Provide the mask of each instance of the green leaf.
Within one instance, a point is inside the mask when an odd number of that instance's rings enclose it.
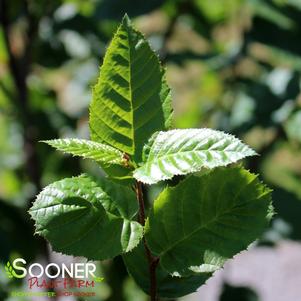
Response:
[[[127,188],[108,181],[105,179],[93,180],[90,176],[83,175],[78,177],[64,179],[48,186],[39,194],[30,211],[30,213],[36,223],[36,232],[47,239],[51,244],[54,250],[67,254],[77,256],[83,256],[89,259],[100,260],[111,258],[122,253],[128,252],[138,244],[143,234],[143,227],[132,219],[137,211],[137,203],[133,192]]]
[[[178,298],[191,293],[195,292],[197,288],[204,284],[211,275],[211,273],[205,274],[194,275],[186,277],[173,277],[166,272],[160,265],[160,262],[156,270],[157,284],[157,288],[158,296],[162,298]],[[133,277],[136,282],[142,289],[145,293],[149,294],[150,289],[149,280],[149,276],[148,263],[144,252],[144,248],[142,242],[132,251],[123,255],[123,258],[129,274]]]
[[[259,237],[267,225],[272,215],[271,204],[271,191],[257,180],[257,176],[241,168],[220,168],[200,177],[190,176],[175,187],[169,187],[164,190],[155,201],[154,206],[147,221],[145,229],[146,240],[153,254],[160,257],[161,266],[168,272],[174,275],[188,276],[194,273],[202,273],[213,272],[222,267],[226,260],[245,249],[255,240]]]
[[[137,163],[140,160],[142,149],[148,138],[156,131],[165,129],[165,126],[170,125],[171,113],[171,101],[169,89],[165,81],[164,72],[155,53],[151,49],[147,41],[141,33],[134,29],[128,17],[125,16],[114,37],[106,53],[98,81],[93,91],[93,99],[90,108],[90,127],[92,140],[99,142],[105,142],[122,151],[134,156]]]
[[[73,155],[94,160],[98,162],[103,162],[109,164],[114,164],[125,165],[126,163],[123,157],[123,153],[116,149],[108,145],[92,141],[79,139],[70,138],[68,139],[58,139],[41,141],[65,153],[69,153]]]
[[[160,127],[161,128],[157,130],[162,130],[172,128],[173,116],[172,101],[171,92],[166,80],[165,70],[162,70],[163,76],[162,74],[162,79],[160,95],[161,102],[164,118],[164,126]],[[146,138],[149,138],[151,134],[152,134],[156,131],[154,131]]]
[[[210,129],[183,129],[179,130],[172,130],[165,132],[160,132],[153,135],[143,150],[143,165],[134,171],[134,177],[141,182],[148,184],[153,184],[163,180],[171,179],[174,175],[183,175],[199,171],[204,168],[211,169],[220,166],[224,166],[235,162],[248,156],[252,156],[256,154],[252,149],[233,136],[222,132]]]

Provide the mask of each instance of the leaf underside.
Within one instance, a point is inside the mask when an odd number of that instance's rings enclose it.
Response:
[[[270,190],[258,181],[256,176],[241,168],[219,168],[201,177],[190,176],[175,187],[165,189],[157,199],[147,221],[145,230],[147,242],[153,254],[160,257],[161,266],[168,272],[175,275],[187,276],[196,273],[213,272],[223,266],[224,262],[248,247],[251,243],[259,237],[267,225],[271,215],[271,203]]]
[[[98,162],[103,162],[107,164],[115,164],[122,165],[124,164],[123,153],[120,151],[108,145],[101,143],[91,141],[87,140],[72,138],[65,139],[58,139],[41,141],[53,147],[62,152],[72,154],[72,155],[94,160]]]
[[[171,102],[170,91],[164,78],[164,72],[159,63],[157,56],[151,49],[148,43],[141,33],[134,29],[127,16],[125,16],[114,37],[106,53],[98,81],[93,91],[93,98],[90,108],[90,125],[91,137],[93,141],[102,142],[109,144],[118,149],[133,156],[136,162],[140,160],[143,146],[147,140],[155,131],[162,130],[169,126],[171,121]]]
[[[39,194],[30,211],[31,216],[35,221],[36,233],[46,238],[51,244],[54,250],[65,254],[77,256],[83,256],[89,259],[100,260],[110,258],[129,251],[136,247],[140,240],[143,234],[143,227],[135,221],[133,219],[137,211],[137,206],[133,192],[131,190],[103,179],[96,181],[85,175],[77,177],[68,178],[55,182],[47,187]]]
[[[134,171],[134,177],[141,182],[148,184],[154,184],[160,181],[170,179],[176,175],[184,175],[189,173],[198,172],[204,168],[208,169],[212,169],[219,166],[225,166],[249,156],[257,155],[253,150],[232,135],[226,134],[220,131],[209,129],[178,129],[154,134],[144,148],[143,153],[143,165]]]
[[[157,285],[157,292],[159,297],[164,298],[178,298],[194,292],[202,285],[204,284],[211,275],[211,273],[205,273],[196,275],[192,275],[187,277],[173,277],[161,267],[160,262],[156,269]],[[144,248],[141,242],[134,250],[123,255],[123,259],[129,273],[145,293],[149,294],[150,289],[149,280],[149,276],[148,263],[146,258]]]

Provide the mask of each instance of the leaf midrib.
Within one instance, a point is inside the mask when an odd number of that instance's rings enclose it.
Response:
[[[178,152],[166,154],[162,154],[161,156],[154,156],[153,158],[149,159],[149,158],[146,160],[145,165],[141,166],[143,167],[146,165],[153,164],[157,162],[155,161],[163,160],[170,157],[174,157],[176,155],[181,155],[189,153],[200,153],[209,152],[232,153],[236,153],[240,154],[242,152],[238,151],[230,150],[229,151],[221,150],[207,150],[209,149],[203,150],[198,150],[192,149],[194,150],[190,150]],[[250,154],[248,154],[244,157],[251,156],[251,154]]]
[[[133,62],[132,61],[132,57],[130,41],[129,37],[130,35],[129,29],[126,26],[127,38],[128,47],[129,61],[129,92],[130,96],[131,118],[131,131],[132,137],[131,135],[132,143],[132,155],[135,155],[135,146],[134,127],[134,115],[133,100],[132,81],[132,66]]]

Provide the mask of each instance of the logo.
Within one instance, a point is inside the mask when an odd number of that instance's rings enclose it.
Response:
[[[16,273],[9,261],[8,261],[5,266],[6,273],[9,279],[10,278],[22,278],[25,277],[21,275],[21,276]]]
[[[25,277],[28,275],[32,277],[40,278],[45,276],[51,279],[56,278],[60,276],[63,278],[75,278],[79,279],[90,278],[97,280],[98,283],[101,278],[95,276],[96,268],[95,264],[90,262],[86,263],[72,263],[68,266],[64,264],[64,263],[60,265],[55,263],[50,263],[44,266],[38,263],[33,263],[28,268],[24,268],[27,263],[25,259],[21,258],[16,258],[12,263],[12,264],[8,261],[5,267],[6,273],[9,278],[18,278],[20,279]]]
[[[11,262],[9,261],[6,263],[5,268],[6,274],[9,279],[20,279],[27,278],[29,292],[24,293],[22,292],[12,292],[12,296],[34,296],[34,292],[30,290],[37,288],[56,290],[58,292],[45,292],[52,296],[71,296],[75,294],[71,291],[65,291],[72,289],[77,288],[87,289],[95,287],[96,283],[101,283],[104,279],[103,277],[96,276],[96,266],[93,262],[81,263],[72,263],[68,265],[64,264],[50,263],[44,266],[39,263],[34,263],[27,265],[26,259],[18,258]],[[93,292],[89,296],[95,295]],[[64,290],[63,292],[59,292],[59,290]]]

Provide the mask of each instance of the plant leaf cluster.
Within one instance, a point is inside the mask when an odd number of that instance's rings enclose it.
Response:
[[[89,120],[91,141],[76,139],[60,139],[44,141],[58,150],[98,162],[107,174],[107,178],[95,179],[87,175],[60,180],[46,187],[38,196],[29,213],[36,222],[36,232],[48,240],[55,251],[101,261],[121,254],[129,272],[143,290],[148,293],[149,289],[147,265],[142,246],[143,237],[153,255],[160,259],[157,271],[158,293],[161,297],[173,298],[185,295],[194,291],[236,254],[244,250],[261,235],[272,215],[271,202],[271,191],[253,174],[240,166],[228,166],[256,153],[233,135],[210,129],[170,129],[172,120],[171,94],[165,78],[165,74],[156,55],[142,34],[135,29],[126,15],[122,21],[106,53],[98,81],[94,88]],[[178,175],[187,176],[173,188],[168,184],[154,201],[149,210],[145,226],[137,223],[138,204],[131,186],[136,182],[152,184],[171,179]],[[116,179],[122,180],[117,184]]]

